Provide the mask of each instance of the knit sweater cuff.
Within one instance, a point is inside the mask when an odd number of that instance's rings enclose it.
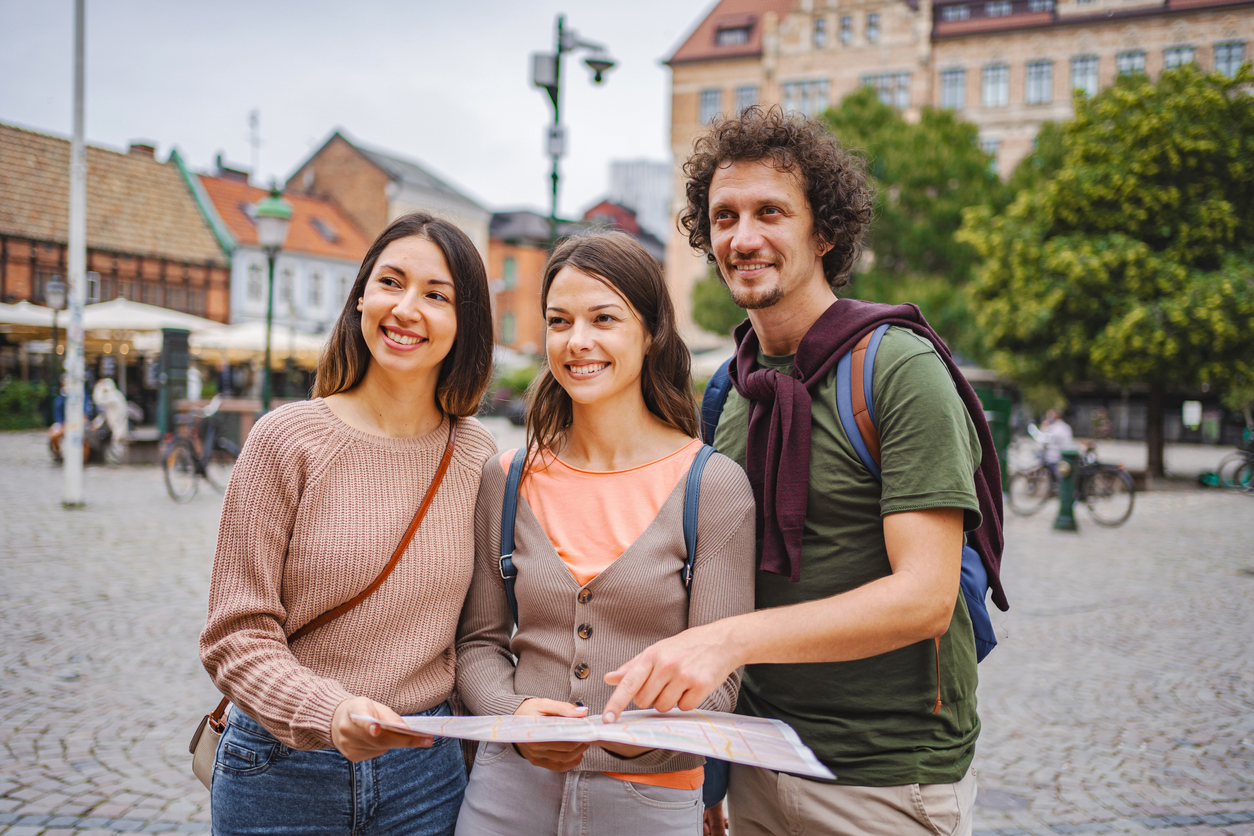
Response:
[[[355,696],[336,681],[323,679],[294,710],[291,725],[292,735],[297,749],[306,750],[332,748],[331,733],[332,720],[336,709],[342,702]]]

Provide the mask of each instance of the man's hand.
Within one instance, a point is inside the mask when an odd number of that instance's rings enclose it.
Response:
[[[404,724],[403,718],[390,708],[365,697],[353,697],[340,703],[334,712],[331,725],[331,741],[334,747],[351,762],[355,763],[377,757],[392,748],[405,748],[410,747],[427,748],[433,745],[435,739],[429,735],[414,736],[402,734],[385,729],[376,724],[354,720],[349,714],[363,714],[372,716],[383,722]]]
[[[566,772],[579,765],[585,752],[592,744],[573,742],[552,741],[548,742],[520,743],[516,747],[531,764],[557,772]],[[582,717],[586,715],[587,708],[560,701],[537,698],[530,698],[522,702],[514,712],[515,716],[549,716]]]
[[[733,652],[734,642],[729,641],[728,623],[735,619],[724,620],[692,628],[656,643],[616,670],[605,675],[604,680],[609,684],[617,686],[602,712],[604,722],[614,722],[633,700],[637,706],[665,711],[677,706],[683,710],[695,710],[741,663]]]
[[[728,828],[728,820],[724,808],[724,802],[720,801],[712,807],[705,810],[703,817],[703,836],[726,836]]]

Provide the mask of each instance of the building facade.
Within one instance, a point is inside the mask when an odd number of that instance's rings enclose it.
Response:
[[[758,102],[816,115],[862,85],[874,86],[881,99],[915,120],[924,105],[953,109],[979,127],[980,143],[1004,178],[1030,150],[1041,124],[1071,117],[1073,89],[1090,95],[1113,83],[1118,74],[1144,72],[1155,78],[1163,69],[1189,62],[1230,75],[1250,59],[1254,33],[1253,0],[829,0],[721,0],[667,61],[672,71],[672,149],[679,165],[690,154],[693,140],[713,118]],[[672,230],[667,243],[667,271],[686,332],[699,341],[705,339],[691,324],[691,288],[709,269],[703,257],[693,254],[684,235]],[[674,170],[672,216],[684,206],[683,176],[678,164]]]
[[[672,221],[670,212],[672,164],[668,162],[644,160],[612,161],[610,165],[610,189],[607,200],[632,209],[640,226],[659,239],[664,240],[668,237]]]
[[[390,222],[405,213],[422,211],[448,220],[467,233],[483,257],[487,256],[491,212],[475,200],[416,162],[393,154],[364,146],[337,130],[287,178],[286,193],[304,193],[333,200],[372,241]]]
[[[333,201],[299,192],[284,194],[293,210],[286,241],[276,261],[273,319],[311,333],[324,333],[338,318],[371,241]],[[230,322],[266,320],[268,302],[268,260],[258,242],[254,219],[256,204],[267,196],[266,190],[249,186],[247,173],[220,167],[215,175],[193,175],[197,200],[231,256]]]
[[[183,176],[176,151],[165,164],[156,160],[154,146],[136,143],[125,153],[92,146],[87,146],[86,236],[89,304],[121,297],[225,322],[229,315],[229,276],[227,258],[197,208]],[[70,140],[0,123],[0,300],[10,303],[26,300],[43,305],[45,287],[51,279],[67,275],[68,217]]]

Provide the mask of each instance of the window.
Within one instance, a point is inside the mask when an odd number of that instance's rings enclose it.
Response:
[[[759,99],[759,88],[754,85],[738,86],[735,91],[736,109],[737,113],[757,103]]]
[[[797,111],[807,116],[816,115],[826,110],[829,104],[829,94],[830,82],[825,80],[786,82],[782,85],[783,99],[782,103],[785,110]]]
[[[1027,64],[1027,73],[1025,102],[1029,105],[1040,105],[1052,102],[1052,61],[1034,61]]]
[[[962,68],[942,70],[940,75],[941,81],[941,107],[959,110],[965,107],[966,71]]]
[[[840,40],[843,45],[849,45],[853,39],[853,17],[850,15],[841,16],[840,23]]]
[[[966,4],[962,5],[948,6],[941,9],[941,17],[942,21],[949,22],[968,20],[970,16],[970,7]]]
[[[1029,12],[1034,13],[1050,12],[1054,11],[1055,5],[1055,0],[1029,0]]]
[[[338,280],[338,289],[337,298],[341,304],[348,298],[351,285],[350,280],[348,276],[341,276]]]
[[[248,266],[247,293],[249,299],[258,300],[262,299],[262,266],[254,262]]]
[[[1164,50],[1164,69],[1170,69],[1193,63],[1194,59],[1194,51],[1193,47],[1187,46],[1175,47]]]
[[[713,120],[720,112],[721,98],[721,91],[717,89],[709,89],[700,91],[700,112],[699,116],[701,124],[707,124]]]
[[[980,149],[991,156],[990,165],[990,171],[996,172],[997,160],[1001,143],[1001,139],[983,138],[979,138],[979,145]]]
[[[323,239],[331,243],[335,243],[339,240],[339,236],[335,229],[326,221],[319,217],[312,217],[311,224]]]
[[[981,104],[985,107],[1003,107],[1008,105],[1009,79],[1009,67],[1005,64],[986,65],[982,70]]]
[[[294,280],[293,270],[289,268],[285,268],[281,273],[280,290],[280,301],[289,305],[293,302]]]
[[[321,306],[322,300],[322,274],[315,272],[310,275],[308,286],[308,302],[310,306],[316,308]]]
[[[885,104],[901,109],[909,107],[909,93],[910,73],[903,72],[899,73],[890,73],[866,75],[862,76],[862,82],[876,90],[879,98]]]
[[[871,13],[867,15],[866,34],[866,38],[869,43],[873,43],[878,42],[880,35],[880,15],[876,13]]]
[[[100,272],[89,271],[86,275],[86,304],[97,303],[101,301],[100,289],[101,291]]]
[[[1117,70],[1119,75],[1127,75],[1145,72],[1145,55],[1143,51],[1131,51],[1117,54],[1116,59]]]
[[[506,256],[503,261],[503,270],[502,283],[504,289],[513,289],[517,283],[517,268],[515,256]]]
[[[1091,97],[1098,92],[1098,56],[1088,56],[1079,56],[1071,58],[1071,86],[1073,90],[1081,90],[1087,96]]]
[[[716,29],[715,40],[716,46],[729,46],[747,44],[749,40],[751,30],[751,26],[735,26],[731,27],[724,27]]]
[[[985,17],[994,17],[1009,16],[1012,12],[1012,5],[1010,0],[991,0],[991,2],[985,2]]]
[[[502,315],[501,320],[501,342],[507,344],[514,342],[516,335],[516,326],[514,314],[507,312]]]
[[[827,43],[827,33],[826,26],[827,20],[824,18],[815,18],[813,25],[813,46],[817,49],[825,47]]]
[[[1215,70],[1227,77],[1231,78],[1236,74],[1243,62],[1244,43],[1238,42],[1216,44],[1214,48],[1215,54]]]

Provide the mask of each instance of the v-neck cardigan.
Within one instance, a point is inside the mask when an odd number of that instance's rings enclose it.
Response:
[[[513,557],[518,573],[515,589],[520,617],[516,633],[499,569],[500,528],[506,477],[496,457],[485,463],[476,508],[476,551],[474,572],[457,634],[457,690],[466,707],[476,715],[512,714],[525,699],[537,697],[585,704],[592,716],[600,713],[614,690],[602,678],[657,641],[692,627],[749,611],[753,608],[755,531],[753,493],[741,467],[717,453],[708,460],[702,479],[691,599],[679,575],[686,557],[682,521],[686,477],[680,480],[651,524],[629,548],[589,583],[581,587],[558,555],[524,498],[519,496]],[[625,761],[595,746],[586,752],[578,770],[640,774],[676,771],[700,766],[701,756],[658,749]],[[742,671],[738,669],[699,706],[704,710],[733,710]]]

